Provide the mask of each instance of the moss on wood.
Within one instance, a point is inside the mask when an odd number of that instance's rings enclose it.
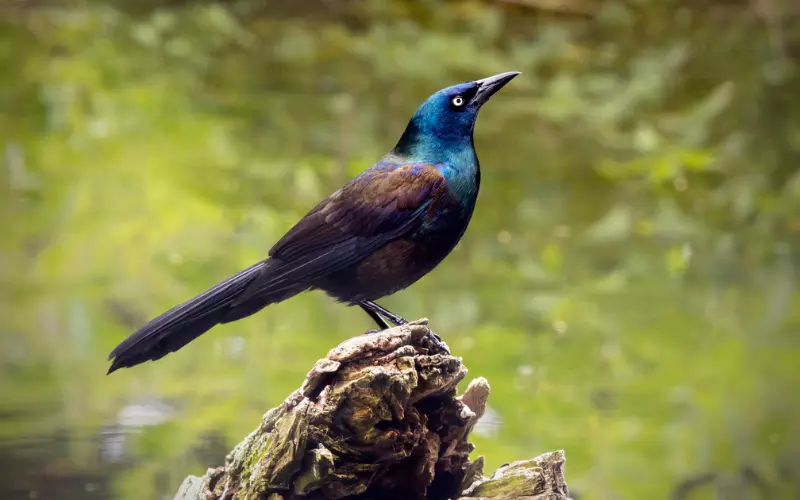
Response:
[[[450,499],[569,499],[563,476],[564,454],[559,451],[503,466],[490,477],[484,477],[482,456],[471,462],[469,456],[474,447],[467,438],[484,411],[489,393],[489,383],[483,378],[474,379],[460,398],[455,388],[468,372],[460,360],[431,342],[426,319],[377,333],[357,336],[338,345],[312,367],[302,385],[279,406],[268,411],[259,426],[229,453],[223,466],[208,470],[202,478],[188,476],[174,499],[179,500],[283,500]]]

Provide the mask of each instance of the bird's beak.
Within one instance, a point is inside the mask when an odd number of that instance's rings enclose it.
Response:
[[[515,71],[498,74],[474,82],[478,87],[477,93],[475,95],[472,100],[472,104],[479,107],[485,103],[494,94],[520,73],[520,72]]]

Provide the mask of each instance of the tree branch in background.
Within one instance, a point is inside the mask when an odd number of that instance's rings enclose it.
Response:
[[[223,466],[208,470],[202,478],[188,476],[174,499],[179,500],[265,498],[269,500],[310,499],[487,499],[569,500],[563,473],[564,455],[560,450],[503,466],[488,478],[483,475],[483,456],[471,462],[468,456],[475,446],[468,442],[469,434],[484,412],[489,393],[489,383],[483,378],[474,379],[460,398],[455,387],[468,373],[461,360],[437,348],[430,340],[426,319],[412,323],[373,334],[361,335],[341,343],[313,366],[301,387],[290,395],[281,405],[268,411],[259,426],[230,452]]]
[[[601,7],[601,2],[598,0],[494,0],[495,3],[542,11],[557,14],[588,16],[593,16],[597,14]]]

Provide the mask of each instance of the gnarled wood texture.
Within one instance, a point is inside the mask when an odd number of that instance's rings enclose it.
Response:
[[[563,474],[564,454],[559,450],[532,459],[505,465],[489,477],[483,476],[483,457],[470,462],[469,455],[474,447],[468,440],[469,434],[484,412],[490,385],[483,377],[473,380],[460,398],[455,387],[468,373],[460,358],[453,357],[430,341],[426,319],[377,333],[357,336],[338,345],[312,367],[302,385],[279,406],[268,411],[259,426],[230,452],[223,466],[208,470],[202,478],[188,476],[174,499],[178,500],[287,499],[329,500],[458,499],[465,500],[490,499],[569,500]]]

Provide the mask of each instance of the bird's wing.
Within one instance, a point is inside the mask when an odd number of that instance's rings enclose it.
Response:
[[[394,237],[417,218],[444,187],[444,176],[434,165],[415,163],[405,164],[389,163],[379,163],[348,183],[316,206],[270,249],[269,255],[274,258],[290,260],[342,242],[357,239],[366,240],[378,238]]]
[[[416,228],[422,215],[432,202],[442,195],[445,188],[445,179],[435,165],[418,163],[397,163],[381,162],[369,169],[321,202],[293,227],[271,248],[269,255],[274,264],[261,279],[256,279],[240,300],[244,301],[266,290],[272,292],[284,286],[293,286],[339,270],[364,258],[384,244]]]
[[[270,250],[270,258],[255,264],[199,295],[157,317],[125,340],[113,350],[109,357],[114,359],[108,373],[127,366],[133,366],[149,359],[158,359],[179,349],[215,325],[242,318],[273,302],[279,301],[309,287],[314,278],[336,271],[365,257],[385,243],[418,227],[422,215],[432,202],[443,195],[444,178],[434,165],[382,162],[371,168],[317,205]]]

